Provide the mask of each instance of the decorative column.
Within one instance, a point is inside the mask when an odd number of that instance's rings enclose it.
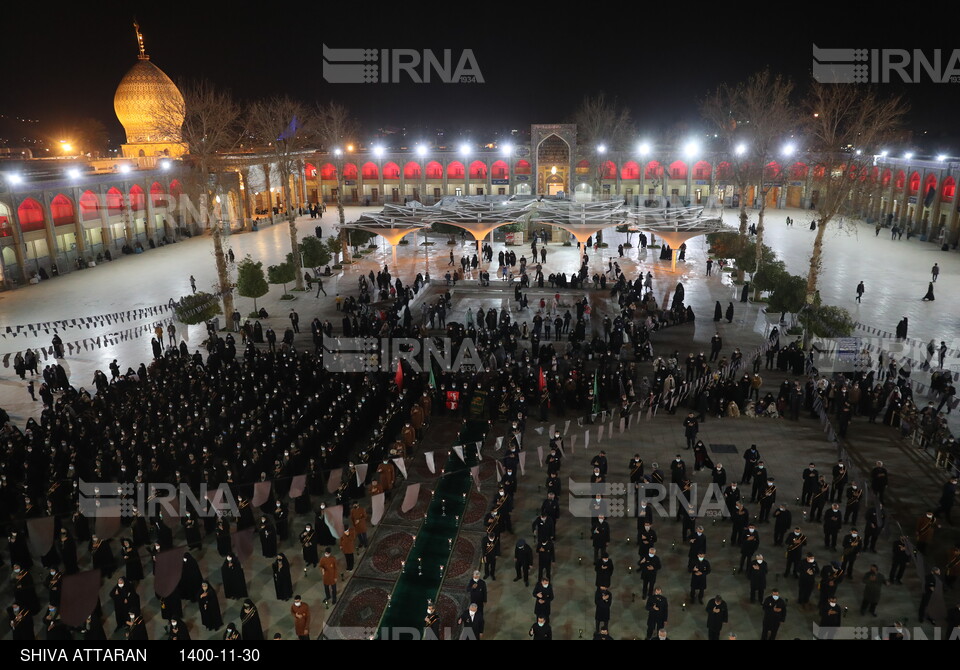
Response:
[[[109,213],[106,196],[104,192],[105,186],[101,185],[99,189],[98,198],[98,212],[101,224],[101,237],[104,250],[107,250],[107,245],[115,242],[113,232],[110,226]]]

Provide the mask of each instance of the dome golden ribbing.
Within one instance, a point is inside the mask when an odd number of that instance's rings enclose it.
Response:
[[[182,122],[183,96],[173,81],[147,58],[141,57],[122,79],[116,91],[114,101],[115,113],[126,131],[127,144],[134,145],[179,142],[181,137],[172,131],[172,127],[178,128]]]

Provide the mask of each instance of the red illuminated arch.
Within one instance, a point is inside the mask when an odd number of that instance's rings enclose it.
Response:
[[[721,181],[725,181],[731,179],[733,172],[732,167],[729,162],[724,161],[718,164],[716,174],[716,179]]]
[[[378,169],[376,164],[372,162],[368,162],[363,165],[361,171],[363,180],[378,180]]]
[[[353,180],[357,179],[358,173],[358,169],[356,164],[350,163],[346,163],[343,168],[343,178],[346,179]]]
[[[943,202],[953,202],[955,194],[956,186],[955,180],[952,176],[948,176],[943,180],[941,198]]]
[[[814,169],[813,174],[814,179],[823,179],[826,173],[826,169],[825,166],[821,165],[816,165]]]
[[[639,165],[634,161],[628,161],[621,167],[621,178],[625,180],[635,180],[639,179],[640,173]]]
[[[443,167],[438,161],[430,161],[426,166],[425,170],[427,179],[443,179]]]
[[[386,180],[399,180],[400,176],[400,168],[396,163],[392,162],[387,162],[383,167],[383,178]]]
[[[145,209],[145,194],[142,188],[139,185],[135,184],[130,188],[130,198],[131,206],[134,211],[140,211]]]
[[[696,163],[693,168],[694,179],[701,180],[706,180],[710,178],[712,167],[709,162],[702,160]]]
[[[905,184],[906,177],[904,171],[900,170],[896,173],[895,184],[895,189],[903,189]]]
[[[876,184],[879,177],[879,168],[875,166],[869,171],[869,179],[871,183]]]
[[[516,162],[515,166],[514,173],[518,175],[527,175],[531,174],[532,170],[531,164],[527,161],[522,159]]]
[[[809,173],[809,167],[805,163],[797,162],[790,167],[790,175],[792,180],[802,180],[806,179]]]
[[[454,161],[447,165],[447,174],[448,178],[463,179],[465,175],[465,169],[463,164],[458,161]]]
[[[650,179],[662,177],[664,172],[663,167],[659,162],[654,160],[647,163],[645,170],[645,178]]]
[[[44,220],[43,209],[39,202],[31,198],[27,198],[18,206],[18,216],[20,223],[21,231],[28,232],[44,229]]]
[[[79,205],[81,216],[81,220],[84,221],[99,219],[99,198],[93,191],[87,190],[80,197]]]
[[[602,163],[601,170],[601,179],[616,179],[617,171],[616,165],[611,161],[607,160]]]
[[[166,192],[162,184],[155,182],[150,185],[150,194],[151,202],[155,207],[160,206],[160,207],[168,205],[167,201]]]
[[[882,186],[885,187],[889,186],[890,182],[892,179],[892,172],[889,168],[885,168],[882,174],[881,181]]]
[[[326,163],[321,166],[319,173],[320,173],[320,180],[336,180],[336,169],[334,165],[330,163]]]
[[[687,179],[687,166],[685,162],[679,160],[672,163],[669,168],[670,179]]]
[[[487,165],[481,161],[477,160],[470,164],[470,179],[485,179],[487,175]]]
[[[909,182],[909,192],[911,195],[916,194],[919,189],[920,185],[920,176],[918,172],[913,172],[910,177]]]
[[[417,180],[421,178],[421,168],[419,164],[412,161],[407,163],[404,167],[404,175],[405,179]]]
[[[779,164],[775,161],[771,161],[765,166],[764,171],[764,175],[766,179],[770,180],[775,179],[779,176],[781,172],[781,168]]]
[[[306,162],[304,169],[305,178],[309,180],[315,178],[317,174],[317,169],[312,163]]]
[[[123,205],[123,195],[119,189],[115,187],[111,187],[106,194],[106,202],[108,211],[108,215],[118,215],[122,213]]]
[[[182,185],[178,180],[174,179],[174,180],[170,182],[169,192],[171,196],[175,198],[179,198],[182,194],[183,190]]]
[[[496,160],[491,167],[491,177],[494,179],[507,179],[509,176],[509,169],[507,163],[502,160]]]
[[[937,187],[937,177],[933,174],[929,174],[924,181],[924,186],[923,191],[925,195],[931,188],[936,189]]]
[[[76,213],[72,201],[65,195],[61,193],[55,196],[51,202],[50,208],[51,210],[51,217],[55,226],[70,225],[76,223]]]

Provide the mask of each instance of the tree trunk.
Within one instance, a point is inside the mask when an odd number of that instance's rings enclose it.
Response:
[[[221,222],[213,220],[211,216],[210,223],[211,235],[213,240],[218,282],[218,291],[221,295],[226,326],[229,330],[233,323],[232,316],[234,309],[234,301],[226,256],[223,249]]]
[[[747,229],[748,215],[746,209],[745,194],[743,194],[741,198],[739,216],[740,220],[739,235],[744,238],[747,236]]]
[[[756,264],[754,272],[754,278],[760,272],[762,265],[763,236],[764,232],[764,220],[766,204],[765,195],[763,201],[758,211],[758,217],[756,241]],[[760,291],[754,286],[754,300],[758,300],[760,296]]]
[[[290,188],[290,176],[281,174],[283,181],[284,196],[286,204],[292,258],[295,274],[295,287],[297,291],[303,291],[304,287],[302,267],[302,263],[299,250],[298,235],[296,225],[297,211],[293,205],[292,194]]]
[[[827,222],[824,218],[818,221],[818,228],[810,261],[810,265],[807,283],[807,300],[808,304],[812,304],[813,298],[817,290],[818,283],[822,260],[822,254],[823,240]]]

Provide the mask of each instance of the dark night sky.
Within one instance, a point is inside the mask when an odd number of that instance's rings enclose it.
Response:
[[[379,126],[463,130],[479,141],[498,131],[568,120],[583,96],[602,91],[628,107],[643,134],[656,140],[657,132],[679,122],[694,128],[700,123],[695,102],[720,82],[734,83],[766,65],[794,77],[801,86],[809,80],[812,42],[822,47],[890,47],[952,50],[959,43],[927,33],[924,39],[790,24],[795,18],[770,19],[773,31],[751,26],[748,11],[741,23],[728,16],[713,18],[714,8],[684,25],[675,24],[677,17],[630,17],[635,5],[623,10],[606,5],[581,17],[572,10],[562,9],[559,23],[520,11],[521,5],[485,5],[485,11],[459,17],[450,14],[451,3],[432,9],[425,3],[353,4],[339,15],[330,12],[329,3],[310,3],[298,10],[290,3],[179,3],[171,0],[165,3],[111,2],[76,4],[55,11],[24,3],[4,9],[4,22],[13,27],[0,42],[1,115],[40,118],[46,125],[84,116],[102,120],[117,140],[122,134],[111,105],[116,84],[137,58],[132,22],[136,14],[152,61],[175,80],[203,77],[231,89],[241,100],[286,93],[308,102],[336,99],[350,106],[371,136]],[[320,42],[332,47],[353,48],[472,49],[485,80],[485,84],[326,84],[321,77]],[[960,84],[886,85],[885,89],[907,95],[911,105],[910,123],[920,150],[960,155],[960,125],[954,112],[960,102]]]

